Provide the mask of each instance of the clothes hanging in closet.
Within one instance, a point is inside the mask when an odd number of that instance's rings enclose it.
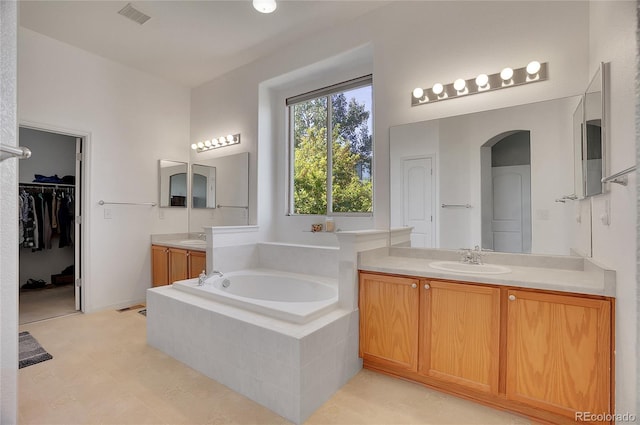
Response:
[[[20,233],[19,242],[21,247],[29,248],[33,250],[52,249],[52,239],[59,236],[58,247],[73,246],[73,240],[75,205],[73,193],[73,188],[67,188],[35,187],[31,186],[21,190],[19,198],[19,223]]]

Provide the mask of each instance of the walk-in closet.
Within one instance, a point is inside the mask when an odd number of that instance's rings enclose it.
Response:
[[[82,140],[72,136],[29,128],[21,127],[19,131],[20,145],[28,147],[32,153],[30,158],[19,163],[19,215],[18,219],[19,235],[19,323],[23,324],[74,313],[79,309],[79,296],[76,286],[76,271],[79,248],[79,237],[76,222],[79,189],[77,152],[81,147]]]

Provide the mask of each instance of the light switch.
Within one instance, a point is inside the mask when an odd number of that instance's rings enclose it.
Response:
[[[104,219],[112,219],[112,210],[108,208],[105,208],[104,211]]]

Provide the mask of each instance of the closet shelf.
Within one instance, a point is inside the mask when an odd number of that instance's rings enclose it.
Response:
[[[28,182],[20,182],[18,187],[30,187],[28,186],[40,188],[41,187],[53,187],[70,188],[74,188],[75,184],[53,183]]]

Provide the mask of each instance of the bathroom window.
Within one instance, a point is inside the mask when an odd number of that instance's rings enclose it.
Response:
[[[373,197],[372,164],[373,155],[372,142],[372,75],[363,77],[290,98],[286,102],[288,108],[290,129],[289,137],[290,155],[290,170],[289,213],[299,215],[372,215]]]

